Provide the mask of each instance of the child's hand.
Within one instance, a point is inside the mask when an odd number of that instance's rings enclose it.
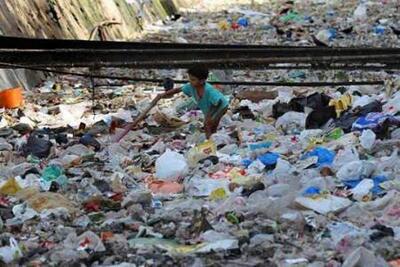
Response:
[[[155,98],[158,100],[162,99],[167,97],[167,94],[165,93],[162,93],[158,94]]]

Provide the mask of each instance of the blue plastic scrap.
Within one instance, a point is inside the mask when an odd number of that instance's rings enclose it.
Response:
[[[388,120],[391,124],[399,126],[400,124],[400,119],[397,117],[390,115],[386,115],[382,113],[370,113],[365,116],[360,117],[353,123],[352,128],[353,131],[357,130],[361,131],[366,129],[370,129],[372,130],[377,128],[383,124],[384,122]]]
[[[240,17],[237,21],[237,24],[243,27],[248,27],[249,25],[248,19],[244,17]]]
[[[380,187],[380,184],[388,180],[389,179],[385,176],[381,175],[382,176],[377,176],[372,178],[374,184],[372,189],[369,191],[375,196],[377,196],[382,194],[385,193],[385,190]],[[362,180],[363,179],[356,179],[352,180],[344,181],[343,183],[347,188],[352,189],[356,187]]]
[[[303,192],[303,196],[306,197],[312,197],[320,194],[321,190],[319,188],[312,186],[308,188]]]
[[[305,159],[310,157],[317,156],[318,158],[318,162],[317,160],[318,167],[330,165],[332,164],[336,155],[335,152],[332,151],[322,147],[316,147],[311,151],[305,154],[303,158]]]
[[[256,143],[252,143],[248,145],[248,148],[252,151],[256,150],[261,149],[269,148],[272,144],[272,142],[268,141],[266,142]]]
[[[374,196],[383,194],[384,192],[385,194],[385,190],[380,187],[380,184],[388,180],[389,179],[385,176],[381,175],[382,176],[377,176],[372,178],[374,185],[372,189],[370,190]]]
[[[250,164],[254,161],[250,159],[243,159],[241,162],[242,165],[246,168],[248,168]]]
[[[272,166],[276,164],[278,159],[279,159],[280,155],[276,153],[270,152],[267,153],[258,157],[258,161],[259,159],[264,165],[268,166]]]

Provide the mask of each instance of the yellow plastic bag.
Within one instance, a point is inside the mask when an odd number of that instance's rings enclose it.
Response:
[[[351,95],[347,94],[346,94],[337,99],[332,100],[329,102],[329,106],[334,106],[336,111],[337,117],[339,118],[342,112],[346,111],[347,110],[351,107],[352,103],[353,100]]]
[[[215,201],[225,199],[227,197],[227,193],[225,189],[223,188],[218,188],[211,192],[211,193],[209,197],[211,200]]]
[[[216,150],[217,152],[216,145],[211,141],[207,141],[203,143],[193,148],[192,148],[188,151],[187,158],[190,166],[193,167],[201,160],[208,157],[212,155],[216,155]]]
[[[77,210],[74,204],[64,196],[58,193],[48,192],[40,192],[33,188],[26,188],[26,189],[19,191],[16,196],[20,199],[25,200],[31,208],[38,212],[47,209],[52,209],[60,207],[66,208],[70,213],[74,213],[78,211]]]
[[[18,183],[15,179],[16,178],[10,178],[2,185],[1,185],[0,189],[0,193],[6,195],[14,195],[20,191],[22,189]]]
[[[222,30],[228,30],[230,27],[228,22],[224,20],[225,21],[220,21],[218,24],[219,29]]]
[[[207,155],[208,156],[212,155],[216,155],[216,151],[217,151],[215,143],[209,140],[197,146],[197,150],[202,153]]]

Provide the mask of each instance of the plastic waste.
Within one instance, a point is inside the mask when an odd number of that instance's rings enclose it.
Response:
[[[397,149],[400,145],[399,116],[400,112],[399,74],[395,71],[325,70],[323,61],[311,64],[317,71],[290,69],[294,64],[274,64],[268,74],[243,68],[232,73],[232,77],[222,77],[215,71],[210,73],[208,81],[230,98],[230,108],[220,123],[217,132],[206,142],[203,128],[204,115],[190,97],[178,93],[174,98],[162,99],[142,124],[118,143],[110,143],[110,139],[143,111],[152,98],[173,85],[171,81],[161,84],[136,82],[121,86],[111,83],[96,90],[94,103],[86,80],[72,75],[56,77],[55,90],[46,88],[46,94],[38,93],[40,86],[26,91],[28,101],[22,110],[0,110],[0,208],[1,246],[8,247],[8,239],[14,235],[24,256],[3,265],[33,265],[69,266],[79,265],[127,267],[135,265],[233,265],[340,267],[346,260],[360,266],[386,266],[375,259],[381,256],[391,262],[399,258],[397,244],[400,239],[400,161]],[[189,8],[177,1],[176,8],[188,11],[179,20],[177,13],[152,24],[147,21],[156,1],[129,0],[135,10],[142,10],[138,23],[149,30],[145,37],[147,42],[163,42],[206,43],[232,43],[238,48],[249,43],[289,47],[330,46],[339,47],[337,57],[348,47],[396,47],[400,28],[396,21],[397,1],[352,1],[343,5],[343,1],[306,0],[300,1],[252,1],[254,5],[231,9],[238,1],[204,1]],[[286,82],[305,79],[309,81],[341,81],[384,80],[382,85],[364,85],[326,86],[320,90],[303,87],[273,88],[267,92],[259,86],[241,86],[232,91],[218,82],[225,81],[261,81]],[[44,153],[42,157],[24,152],[30,136],[38,136],[42,143],[52,142],[49,153]],[[165,72],[157,70],[139,72],[142,79],[173,77],[177,80],[185,80],[188,72],[182,69]],[[370,252],[358,254],[350,260],[353,249],[365,246]],[[112,74],[131,75],[130,71],[121,69]],[[49,187],[41,187],[40,180],[48,180]],[[169,172],[165,179],[157,176],[161,172]],[[124,4],[118,9],[131,8]],[[364,16],[359,7],[366,8]]]
[[[318,158],[318,162],[317,160],[318,166],[319,167],[328,166],[332,164],[334,160],[335,156],[335,154],[334,152],[322,147],[317,147],[305,155],[304,154],[304,158],[312,157],[317,156]]]
[[[351,107],[353,100],[352,96],[349,94],[344,94],[339,98],[337,99],[333,99],[329,102],[329,106],[333,106],[335,109],[338,118],[340,115]]]
[[[156,161],[155,165],[156,173],[156,178],[164,180],[175,180],[179,178],[184,177],[188,171],[188,165],[186,160],[183,155],[173,151],[167,149],[167,151],[159,157]]]
[[[333,222],[327,225],[327,229],[329,230],[331,238],[333,241],[335,246],[336,246],[345,238],[353,238],[362,237],[367,235],[367,231],[352,224],[347,222]]]
[[[106,250],[105,246],[101,240],[96,234],[91,231],[86,231],[77,238],[78,243],[77,246],[76,250],[84,250],[89,249],[94,251],[95,252],[102,252]]]
[[[26,203],[24,204],[15,205],[12,210],[15,217],[6,221],[6,225],[10,226],[13,225],[17,225],[22,224],[26,221],[31,219],[39,215],[36,211],[28,207],[27,207]]]
[[[225,189],[223,188],[218,188],[214,190],[210,193],[209,199],[213,201],[222,200],[228,197],[226,196],[228,195]]]
[[[342,267],[353,267],[360,266],[371,267],[380,266],[385,267],[389,267],[389,266],[383,258],[379,256],[377,256],[371,251],[363,247],[360,247],[356,249],[350,254],[349,254],[343,263]]]
[[[280,128],[288,134],[293,134],[300,133],[305,127],[306,115],[303,113],[290,111],[286,113],[277,119],[276,124],[276,128]]]
[[[47,137],[40,133],[32,133],[29,137],[26,144],[23,147],[23,151],[25,155],[25,156],[32,155],[39,158],[45,158],[49,156],[52,145],[52,143],[48,140],[45,138]]]
[[[22,189],[20,184],[19,184],[15,178],[11,178],[1,184],[0,187],[0,193],[6,195],[14,195],[20,191]]]
[[[365,116],[360,117],[353,123],[352,128],[354,130],[358,130],[360,131],[368,129],[374,130],[375,133],[380,132],[385,130],[384,128],[380,129],[380,128],[383,124],[387,122],[391,125],[395,125],[396,126],[400,124],[400,119],[395,117],[391,115],[386,115],[382,113],[370,113]]]
[[[314,197],[318,196],[321,192],[322,191],[318,188],[313,186],[308,188],[303,192],[303,196],[306,197]]]
[[[249,26],[249,22],[247,18],[245,17],[240,17],[237,21],[237,23],[238,25],[243,27],[247,27]]]
[[[71,213],[77,212],[75,206],[66,198],[62,195],[58,193],[48,192],[39,192],[35,189],[31,188],[27,188],[22,190],[17,193],[16,197],[20,199],[25,200],[31,208],[38,212],[40,212],[46,209],[51,209],[61,207],[65,208]]]
[[[360,178],[361,175],[363,170],[363,163],[360,161],[353,161],[351,162],[346,164],[338,170],[337,177],[342,180],[349,180],[356,179]]]
[[[78,127],[81,121],[83,114],[85,111],[88,104],[86,102],[82,102],[80,103],[68,105],[59,105],[60,113],[59,117],[60,116],[65,123],[65,124],[69,125],[73,127]]]
[[[7,264],[9,264],[15,260],[23,256],[23,254],[19,246],[17,241],[13,238],[11,237],[9,240],[10,245],[8,246],[0,247],[0,257],[3,262]]]
[[[189,166],[194,167],[198,164],[198,162],[210,156],[215,155],[216,155],[216,146],[214,142],[210,141],[206,141],[199,145],[194,147],[188,151],[188,152],[186,156],[188,160]]]
[[[182,245],[172,240],[163,239],[157,238],[136,238],[128,240],[129,247],[134,248],[145,248],[158,247],[166,250],[170,253],[174,255],[178,254],[201,253],[208,253],[212,251],[218,252],[228,250],[233,250],[238,248],[239,246],[238,240],[234,239],[227,239],[217,240],[213,242],[207,242],[194,245]]]
[[[93,135],[89,134],[85,134],[80,138],[79,142],[84,145],[87,146],[93,147],[96,150],[94,151],[99,151],[101,148],[101,144],[95,139]]]
[[[157,194],[165,194],[167,195],[180,193],[182,192],[184,187],[183,186],[182,184],[172,181],[151,181],[148,186],[152,193]]]
[[[373,30],[376,35],[381,35],[385,34],[386,28],[385,26],[381,25],[377,25],[375,26],[374,26]]]
[[[328,29],[322,30],[317,33],[316,38],[320,41],[326,43],[324,44],[328,44],[336,38],[337,34],[336,30],[332,28]]]
[[[60,187],[65,187],[68,182],[67,178],[64,174],[64,171],[61,166],[51,165],[46,167],[43,171],[40,182],[41,186],[41,188],[45,191],[49,191],[51,186],[53,182],[57,183]]]
[[[265,141],[265,142],[252,143],[248,144],[248,148],[252,151],[253,151],[269,148],[272,144],[273,143],[269,141]]]
[[[265,154],[258,157],[257,159],[267,167],[275,167],[276,164],[278,159],[279,159],[280,155],[276,153],[269,152]]]
[[[351,190],[354,199],[358,201],[365,201],[369,199],[370,198],[369,196],[370,190],[374,187],[374,183],[373,180],[369,179],[363,179],[358,185]]]
[[[300,22],[302,20],[301,16],[296,12],[291,10],[285,15],[280,17],[280,19],[281,21],[286,23],[290,21]]]
[[[343,130],[340,128],[335,128],[335,129],[331,131],[326,135],[326,139],[329,140],[337,140],[341,138],[344,134]]]
[[[357,7],[354,11],[353,15],[353,19],[357,21],[363,21],[367,19],[367,6],[364,4],[362,3],[357,6]]]
[[[229,190],[229,181],[226,179],[217,179],[219,180],[197,177],[193,177],[188,184],[185,185],[185,190],[189,195],[199,197],[209,196],[213,191],[220,188],[224,188],[227,193]]]
[[[360,143],[362,147],[368,150],[372,149],[376,139],[376,135],[372,130],[368,129],[363,131],[361,136],[360,137]]]
[[[327,195],[319,198],[299,197],[296,198],[295,201],[298,204],[304,207],[315,211],[321,214],[325,215],[329,213],[334,213],[339,212],[350,206],[352,202],[346,198],[343,198],[331,195]]]
[[[393,97],[389,99],[385,105],[383,105],[383,111],[385,114],[389,114],[394,115],[400,111],[400,102],[399,104],[400,98],[400,94],[398,93],[396,93]]]
[[[152,200],[152,195],[150,191],[146,190],[132,190],[123,200],[121,204],[123,208],[124,207],[127,207],[133,204],[138,204],[148,205]]]

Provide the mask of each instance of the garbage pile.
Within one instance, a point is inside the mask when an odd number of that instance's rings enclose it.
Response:
[[[5,264],[38,266],[55,265],[70,266],[81,264],[88,266],[301,266],[400,266],[400,160],[398,152],[400,145],[400,86],[398,74],[375,73],[388,79],[385,86],[354,86],[318,89],[292,88],[277,88],[256,98],[254,93],[242,97],[230,95],[230,109],[222,119],[218,132],[206,141],[202,126],[202,116],[189,99],[182,96],[163,101],[141,125],[116,144],[111,138],[143,111],[157,92],[144,84],[98,90],[94,99],[81,78],[64,76],[48,81],[26,95],[24,109],[2,110],[0,124],[0,242],[0,259]],[[234,72],[237,77],[248,78],[247,71]],[[246,27],[244,19],[237,22],[238,27]],[[319,9],[321,1],[316,1],[311,7]],[[393,5],[392,1],[378,1],[383,5]],[[295,14],[288,11],[285,16],[292,18]],[[363,13],[362,8],[356,7],[355,13]]]

